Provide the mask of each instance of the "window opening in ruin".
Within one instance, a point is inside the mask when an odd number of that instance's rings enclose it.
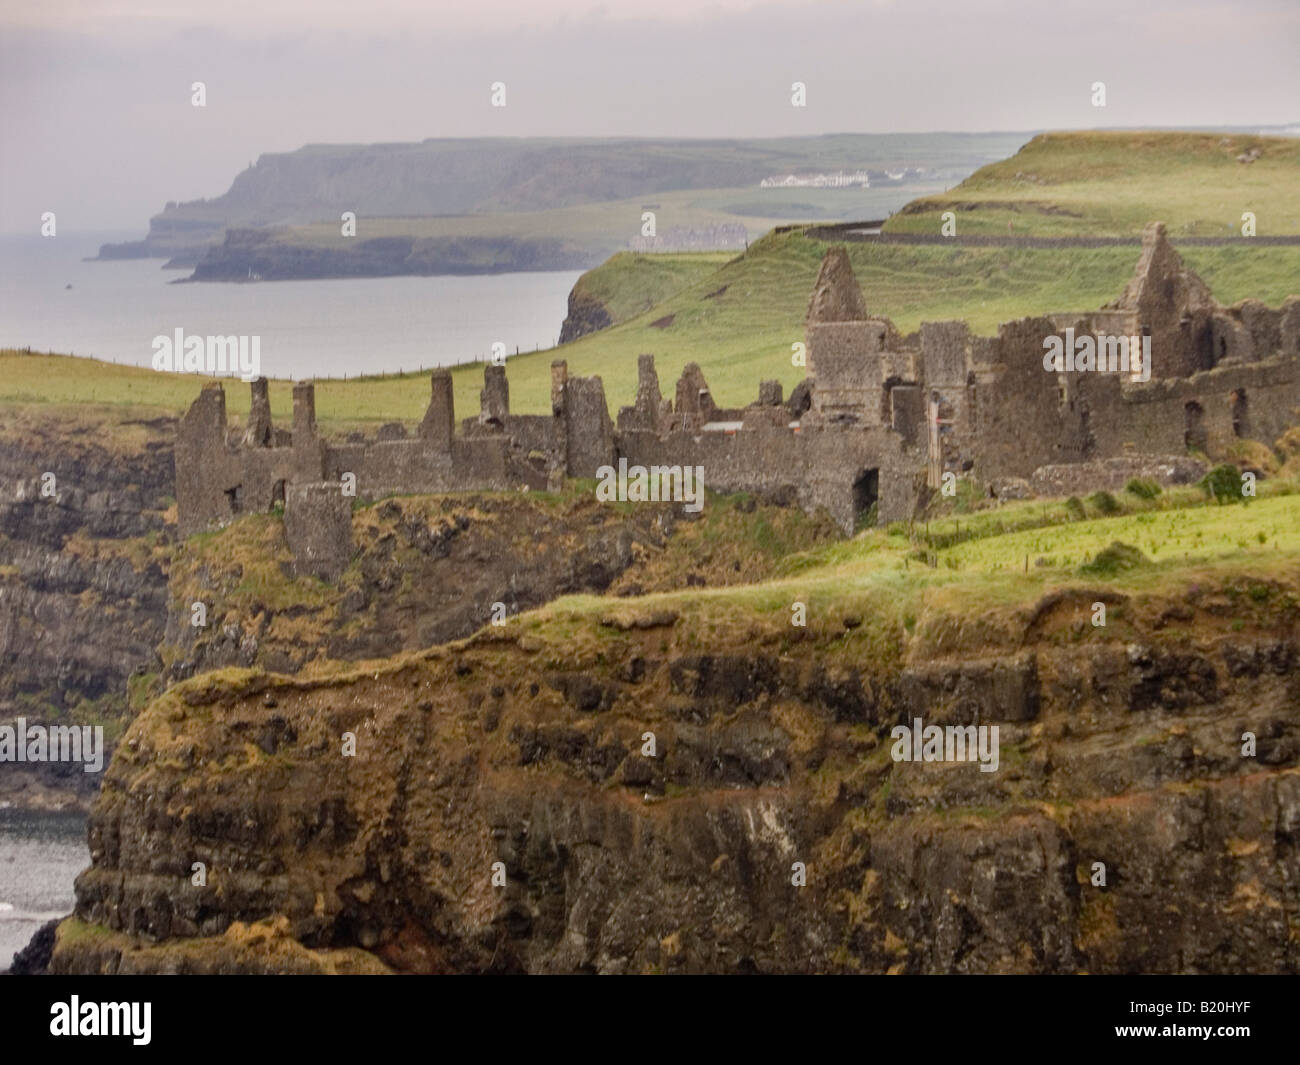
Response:
[[[1187,449],[1204,453],[1207,449],[1208,440],[1203,422],[1203,409],[1199,403],[1193,401],[1185,404],[1185,421],[1184,444]]]
[[[243,512],[243,499],[242,484],[238,484],[224,491],[229,504],[230,512],[233,515],[237,515]]]
[[[873,468],[862,471],[853,483],[853,500],[855,527],[874,522],[878,491],[878,469]]]
[[[1231,397],[1231,405],[1232,427],[1235,436],[1242,437],[1248,435],[1248,407],[1245,389],[1239,389],[1232,392]]]

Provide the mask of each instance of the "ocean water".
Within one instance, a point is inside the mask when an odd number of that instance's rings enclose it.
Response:
[[[0,809],[0,973],[9,969],[14,953],[26,946],[34,933],[47,921],[70,914],[74,903],[73,881],[77,874],[91,864],[86,838],[86,817],[78,813],[49,813]]]
[[[495,342],[505,343],[508,355],[555,345],[567,308],[567,297],[580,272],[532,272],[463,277],[415,277],[245,283],[170,284],[191,271],[161,270],[162,259],[86,262],[104,241],[138,238],[139,234],[97,233],[43,238],[38,235],[0,237],[0,346],[85,355],[141,366],[151,365],[153,338],[182,329],[186,335],[259,336],[263,375],[292,379],[350,376],[444,366],[488,358]]]

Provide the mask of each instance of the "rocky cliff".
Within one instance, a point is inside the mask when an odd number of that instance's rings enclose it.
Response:
[[[606,306],[595,296],[581,291],[576,287],[569,293],[566,316],[562,324],[559,343],[563,344],[608,327],[614,322]]]
[[[35,406],[7,408],[0,432],[0,722],[23,715],[29,722],[103,724],[111,741],[130,714],[130,687],[143,690],[160,667],[157,651],[166,618],[166,559],[170,544],[164,514],[172,502],[172,420],[93,410],[73,411]],[[0,778],[0,800],[31,806],[67,806],[88,802],[100,779],[70,764],[6,764]]]
[[[561,495],[484,493],[394,498],[356,509],[352,525],[353,559],[336,582],[291,577],[292,559],[278,515],[249,516],[221,531],[189,540],[175,549],[170,572],[170,606],[162,649],[166,683],[227,666],[257,667],[294,674],[312,663],[378,659],[466,637],[487,624],[571,594],[629,595],[655,589],[738,583],[770,575],[779,552],[834,540],[838,532],[829,521],[808,519],[799,512],[742,501],[720,502],[702,519],[666,503],[609,509],[584,490]],[[743,530],[761,523],[768,533],[764,550]],[[204,604],[205,625],[193,625],[194,603]]]
[[[470,275],[510,272],[584,269],[600,261],[608,250],[579,247],[561,237],[518,238],[512,237],[427,237],[399,236],[352,240],[339,239],[338,246],[300,242],[266,229],[229,229],[223,242],[206,249],[189,280],[202,281],[292,280],[355,277]],[[188,257],[176,258],[170,265],[188,265]]]
[[[463,641],[350,673],[283,679],[258,671],[213,672],[175,686],[137,718],[117,753],[91,821],[92,867],[77,880],[77,917],[60,928],[55,971],[257,971],[279,965],[311,971],[556,972],[1293,972],[1300,968],[1300,727],[1296,715],[1300,573],[1290,561],[1265,582],[1222,568],[1156,593],[1076,586],[1021,603],[955,611],[936,604],[918,618],[893,620],[887,598],[869,618],[812,610],[807,628],[791,627],[788,597],[778,592],[738,613],[730,599],[679,594],[624,601],[568,600]],[[912,719],[1000,726],[1000,767],[894,761],[890,729]],[[1095,598],[1110,603],[1110,627],[1094,630],[1084,619]]]
[[[0,433],[0,725],[22,715],[29,723],[103,724],[110,749],[133,714],[170,682],[233,664],[292,674],[314,663],[371,660],[467,636],[490,620],[496,604],[512,615],[568,593],[617,594],[764,578],[781,552],[836,538],[834,526],[785,510],[743,501],[720,505],[703,521],[686,521],[668,505],[610,510],[582,490],[557,497],[518,494],[396,499],[358,508],[354,523],[355,559],[340,581],[294,580],[280,515],[252,515],[221,531],[177,543],[172,503],[175,420],[151,412],[32,405],[6,407]],[[5,763],[0,771],[0,801],[32,808],[89,807],[102,778],[71,763]],[[761,548],[745,533],[758,520],[769,533]],[[192,625],[193,603],[206,605],[206,624]]]

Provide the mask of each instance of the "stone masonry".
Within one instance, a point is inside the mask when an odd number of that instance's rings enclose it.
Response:
[[[1010,484],[1111,487],[1122,459],[1186,480],[1190,455],[1220,456],[1239,438],[1271,443],[1296,421],[1300,400],[1300,298],[1291,296],[1276,310],[1253,300],[1222,308],[1170,245],[1163,224],[1148,225],[1134,277],[1116,301],[1096,311],[1067,312],[1004,323],[994,337],[974,337],[963,322],[923,323],[919,331],[903,337],[887,318],[870,315],[843,247],[828,250],[810,299],[806,328],[808,375],[784,404],[779,382],[761,382],[757,401],[739,410],[719,408],[698,365],[687,365],[669,400],[662,394],[652,354],[639,356],[636,401],[611,421],[600,377],[569,377],[563,360],[552,364],[552,413],[544,416],[511,415],[505,367],[486,366],[479,415],[456,426],[450,372],[433,371],[429,406],[414,437],[396,423],[361,443],[324,441],[317,433],[313,384],[295,384],[292,432],[273,427],[265,379],[254,381],[248,426],[232,434],[220,384],[207,385],[180,421],[176,451],[177,505],[183,536],[282,503],[298,566],[325,577],[346,567],[348,507],[331,503],[352,476],[360,500],[401,493],[554,488],[566,477],[591,478],[620,459],[648,467],[701,466],[707,488],[722,493],[745,491],[795,503],[810,513],[823,507],[847,534],[864,520],[906,520],[950,472],[987,486]],[[1151,338],[1150,379],[1142,382],[1133,374],[1044,368],[1044,340],[1068,329],[1076,336]]]

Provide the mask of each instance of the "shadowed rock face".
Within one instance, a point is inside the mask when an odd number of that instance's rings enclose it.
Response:
[[[559,341],[561,345],[608,327],[614,323],[606,306],[597,298],[585,292],[580,292],[576,287],[569,293],[566,317],[562,324]]]
[[[172,419],[128,423],[87,413],[65,416],[23,410],[0,430],[0,723],[21,715],[31,722],[83,723],[89,703],[97,720],[126,714],[129,677],[160,668],[156,651],[166,619],[167,574],[151,548],[168,540],[163,514],[172,490]],[[42,762],[5,765],[0,775],[0,800],[30,807],[82,805],[98,786],[99,774],[84,774],[78,764]],[[110,443],[112,431],[135,430],[130,444]]]
[[[390,499],[354,517],[355,563],[352,570],[322,586],[315,601],[278,606],[268,601],[248,602],[236,595],[246,578],[245,568],[224,549],[256,534],[238,526],[224,531],[211,549],[201,555],[191,550],[176,559],[172,573],[172,601],[165,638],[168,682],[229,666],[256,667],[293,674],[316,659],[357,660],[385,657],[468,636],[493,619],[493,604],[502,603],[503,617],[537,607],[563,594],[602,594],[646,553],[661,549],[682,516],[669,505],[647,506],[622,515],[584,497],[560,512],[535,504],[526,496],[463,496]],[[286,575],[297,566],[277,522],[267,521],[265,540],[257,542],[256,551],[268,555]],[[198,629],[191,624],[190,603],[204,601],[213,624]]]
[[[263,675],[210,675],[175,689],[140,715],[120,747],[91,820],[92,867],[77,880],[77,918],[100,927],[94,935],[60,939],[54,971],[250,971],[268,963],[247,949],[246,922],[271,922],[303,966],[325,948],[406,971],[1285,972],[1297,970],[1300,794],[1296,619],[1280,594],[1241,627],[1231,588],[1205,585],[1176,600],[1127,600],[1109,591],[1059,593],[1001,619],[1018,634],[941,658],[925,650],[890,663],[857,638],[859,618],[797,632],[755,619],[700,646],[690,617],[636,603],[612,604],[602,621],[498,630],[382,668],[335,679],[274,681]],[[893,761],[890,727],[918,717],[934,724],[998,724],[1001,767]],[[1081,605],[1103,595],[1122,618],[1123,638],[1077,639]],[[1245,730],[1259,737],[1256,758],[1240,755]],[[207,886],[189,883],[193,861],[206,863]],[[344,733],[356,735],[355,757],[340,755]],[[793,885],[795,862],[805,865],[807,886]],[[1092,884],[1097,861],[1106,866],[1105,887]]]

